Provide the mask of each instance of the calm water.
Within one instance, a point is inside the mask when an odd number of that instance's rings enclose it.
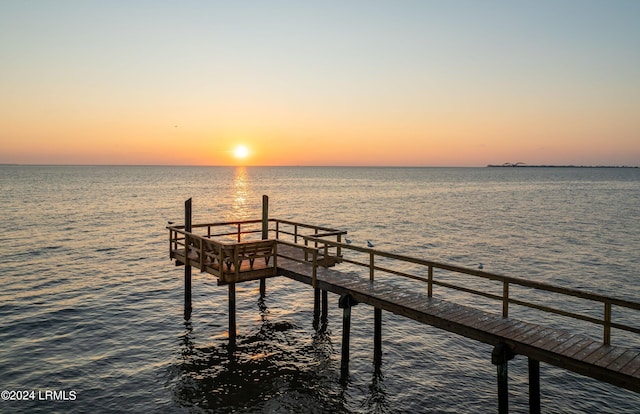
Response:
[[[4,390],[74,390],[75,401],[0,401],[0,412],[181,412],[458,413],[496,412],[497,392],[490,347],[386,313],[383,317],[383,366],[379,376],[372,365],[373,310],[363,305],[353,308],[350,376],[345,384],[339,379],[341,316],[336,297],[331,295],[327,331],[317,332],[312,327],[312,290],[282,277],[268,280],[266,299],[259,301],[257,282],[238,285],[238,350],[230,357],[227,351],[227,291],[210,277],[194,272],[194,313],[189,324],[182,319],[182,271],[168,259],[167,221],[182,221],[184,199],[194,198],[194,223],[260,217],[261,194],[270,195],[270,216],[347,229],[355,245],[372,239],[377,248],[475,268],[482,261],[487,271],[544,281],[640,301],[640,169],[259,168],[88,167],[0,166],[0,231],[4,252],[0,267],[0,387]],[[541,364],[542,410],[549,413],[640,413],[640,395]],[[518,356],[509,365],[511,411],[527,412],[527,359]]]

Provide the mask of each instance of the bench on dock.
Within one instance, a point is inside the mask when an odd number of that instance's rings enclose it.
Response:
[[[268,240],[250,241],[238,243],[224,243],[204,237],[198,237],[188,236],[185,243],[188,247],[188,254],[185,258],[185,249],[173,249],[170,255],[177,260],[177,264],[185,264],[199,268],[201,272],[206,272],[218,277],[219,283],[226,283],[253,280],[275,275],[276,269],[277,244],[276,240]]]
[[[275,240],[270,240],[232,244],[223,244],[202,238],[204,253],[202,257],[204,260],[201,264],[201,270],[204,271],[204,266],[214,266],[216,263],[225,265],[227,272],[235,271],[236,268],[240,270],[244,261],[248,260],[250,270],[253,270],[256,259],[264,259],[265,266],[268,266],[271,258],[276,255]],[[196,251],[193,257],[200,258],[199,251]]]

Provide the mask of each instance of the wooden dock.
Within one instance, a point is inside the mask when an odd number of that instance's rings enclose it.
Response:
[[[339,307],[343,309],[342,364],[343,375],[348,375],[350,308],[360,303],[372,306],[375,312],[374,359],[378,364],[381,359],[381,330],[382,310],[387,311],[494,346],[490,361],[497,367],[499,412],[508,412],[507,362],[518,354],[529,358],[530,412],[540,412],[539,362],[543,362],[630,390],[640,393],[640,349],[637,345],[639,338],[640,303],[547,284],[470,269],[352,245],[344,242],[346,231],[283,220],[268,219],[266,197],[262,219],[232,222],[190,225],[190,204],[185,217],[185,226],[169,226],[169,255],[178,264],[185,265],[185,319],[191,314],[191,266],[215,276],[220,284],[229,287],[229,323],[230,341],[235,342],[235,284],[250,280],[261,280],[261,295],[265,290],[265,278],[281,275],[314,287],[314,324],[320,317],[327,318],[327,291],[340,295]],[[596,329],[586,334],[509,317],[510,305],[532,309],[544,315],[560,316],[585,322]],[[541,303],[530,298],[542,295],[558,295],[570,302],[578,299],[587,309],[600,309],[600,317]],[[468,303],[452,303],[437,291],[455,290],[496,304],[496,311],[481,310],[472,300]],[[612,343],[612,330],[633,336],[637,346],[631,347]],[[399,289],[397,280],[412,280],[424,285],[424,289]],[[467,277],[464,283],[455,283],[451,275]],[[614,319],[614,315],[625,314],[626,318]]]

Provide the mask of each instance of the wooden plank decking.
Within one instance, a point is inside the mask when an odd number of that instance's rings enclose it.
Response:
[[[372,282],[353,273],[346,273],[330,268],[318,267],[317,272],[317,288],[338,294],[349,294],[357,301],[451,332],[492,345],[506,343],[512,352],[563,368],[640,393],[640,350],[607,345],[585,336],[501,316],[470,307],[430,297],[423,293],[399,291],[395,286],[377,281]],[[311,285],[313,267],[309,264],[281,258],[278,262],[278,274]]]

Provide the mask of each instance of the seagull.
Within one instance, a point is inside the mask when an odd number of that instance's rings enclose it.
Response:
[[[483,269],[484,267],[483,263],[479,263],[478,267],[479,269]]]
[[[375,246],[370,242],[372,241],[367,240],[367,245],[370,249],[371,248]]]

